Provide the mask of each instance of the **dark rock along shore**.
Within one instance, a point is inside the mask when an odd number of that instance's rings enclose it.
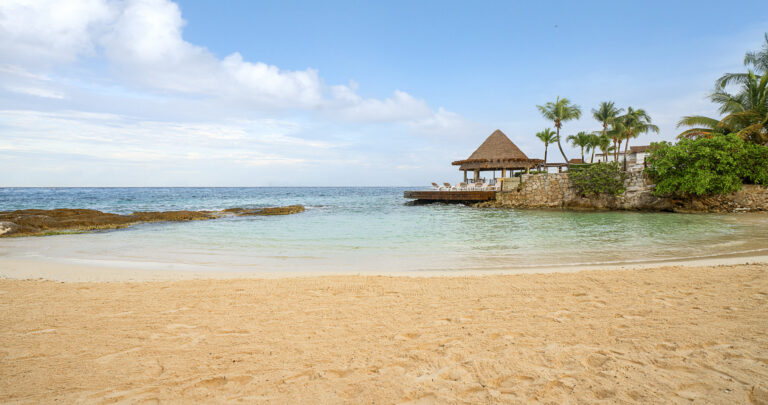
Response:
[[[229,215],[240,216],[255,216],[288,215],[302,212],[306,209],[301,205],[290,205],[292,206],[261,208],[257,209],[237,208],[232,208],[219,211],[176,211],[154,212],[136,212],[126,215],[106,213],[97,210],[85,209],[55,209],[51,210],[31,209],[0,212],[0,237],[38,236],[68,232],[83,232],[96,230],[124,228],[138,223],[159,222],[179,222],[214,219]]]

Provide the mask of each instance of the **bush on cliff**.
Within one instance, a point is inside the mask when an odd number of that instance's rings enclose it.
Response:
[[[657,196],[694,196],[726,194],[740,190],[743,183],[768,184],[768,148],[758,145],[746,142],[734,134],[726,135],[719,134],[710,138],[682,139],[676,145],[668,142],[653,143],[650,154],[646,159],[648,166],[646,172],[656,184],[654,192]]]
[[[569,170],[571,180],[574,185],[582,196],[587,196],[603,194],[620,195],[625,191],[624,183],[625,175],[618,162],[611,162],[609,163],[599,163],[587,165],[572,166]]]

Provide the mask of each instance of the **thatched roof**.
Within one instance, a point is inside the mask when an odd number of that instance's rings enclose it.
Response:
[[[530,159],[500,130],[495,130],[467,159],[452,162],[452,165],[459,165],[461,170],[484,169],[518,168],[523,167],[532,167],[541,162],[541,159]]]
[[[629,152],[632,153],[640,153],[649,151],[651,147],[650,145],[644,145],[642,146],[632,146],[629,148]]]

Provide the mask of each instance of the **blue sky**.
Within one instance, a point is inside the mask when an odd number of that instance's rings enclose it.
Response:
[[[637,144],[675,139],[675,124],[683,114],[717,115],[715,107],[705,99],[715,78],[726,71],[741,71],[744,52],[759,48],[768,24],[761,2],[741,2],[738,12],[724,12],[722,2],[411,2],[356,2],[108,0],[28,1],[9,0],[0,4],[0,186],[192,186],[423,185],[435,181],[457,181],[461,176],[449,163],[467,156],[496,128],[501,129],[531,157],[543,157],[543,146],[532,134],[551,125],[539,116],[535,106],[564,95],[583,108],[583,119],[565,124],[563,135],[599,128],[589,112],[603,99],[648,111],[662,133],[637,139]],[[569,158],[578,154],[568,146]]]

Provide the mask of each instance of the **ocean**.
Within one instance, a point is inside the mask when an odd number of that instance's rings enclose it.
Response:
[[[546,210],[479,209],[461,205],[407,205],[402,193],[409,188],[383,187],[307,188],[0,188],[0,211],[21,209],[86,208],[123,214],[137,211],[190,210],[216,210],[234,207],[258,207],[303,204],[308,210],[296,215],[267,217],[230,217],[207,221],[141,224],[125,229],[82,234],[0,239],[0,257],[36,259],[75,263],[153,269],[268,272],[365,272],[508,270],[530,271],[539,268],[632,264],[726,256],[768,253],[768,216],[756,214],[688,214],[632,212],[583,212]]]

